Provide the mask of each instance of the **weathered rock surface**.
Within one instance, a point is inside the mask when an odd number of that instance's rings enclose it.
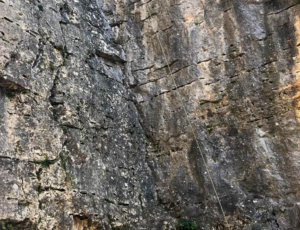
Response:
[[[254,230],[285,229],[300,230],[300,168],[299,131],[300,111],[299,96],[300,68],[300,0],[118,0],[22,0],[0,0],[0,201],[0,229],[70,229],[74,230],[95,229],[237,229]],[[226,216],[225,222],[208,174],[210,172]],[[194,130],[206,163],[206,168],[193,135]]]

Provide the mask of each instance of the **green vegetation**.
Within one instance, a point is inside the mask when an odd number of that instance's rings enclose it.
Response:
[[[67,130],[68,126],[69,125],[63,124],[60,123],[59,125],[62,130],[65,131]],[[58,117],[56,114],[57,119],[58,121]]]
[[[211,133],[213,129],[211,126],[207,126],[206,128],[209,133]]]
[[[58,50],[61,54],[63,58],[63,64],[61,65],[65,66],[67,64],[67,60],[68,54],[67,47],[62,45],[57,45],[59,46],[54,46],[54,48]]]
[[[38,180],[41,180],[42,168],[40,168],[37,172],[36,170],[36,175]]]
[[[6,95],[9,99],[13,99],[16,95],[16,92],[14,91],[6,91]]]
[[[46,155],[44,160],[40,162],[43,167],[49,168],[51,164],[55,163],[51,160],[49,160],[47,155]]]
[[[35,159],[34,161],[35,164],[39,164],[43,166],[41,167],[48,168],[49,168],[51,164],[53,164],[58,160],[54,159],[56,160],[50,160],[48,157],[48,155],[45,155],[45,159],[41,161],[37,161]]]
[[[38,7],[40,11],[44,11],[44,9],[42,5],[38,5]]]
[[[120,227],[113,227],[112,230],[122,230],[122,228]]]
[[[67,58],[65,56],[63,59],[63,64],[61,65],[66,66],[67,64]]]
[[[66,171],[67,167],[67,160],[64,154],[63,153],[62,151],[60,154],[60,159],[62,168]]]
[[[109,199],[105,198],[104,200],[109,203],[114,204],[115,204],[115,202]]]
[[[0,230],[8,230],[13,228],[13,224],[11,223],[0,222]]]
[[[25,200],[20,200],[19,202],[18,200],[18,205],[27,207],[28,206],[31,204],[29,201]]]
[[[70,173],[66,172],[66,176],[65,181],[68,183],[72,183],[72,178]]]
[[[50,62],[49,66],[51,71],[54,72],[56,69],[56,67],[53,62]]]
[[[183,220],[179,220],[178,225],[178,230],[193,230],[197,229],[198,225],[195,222],[191,221]]]
[[[40,183],[37,188],[36,186],[36,189],[35,189],[38,193],[39,194],[43,192],[44,190],[41,185]]]

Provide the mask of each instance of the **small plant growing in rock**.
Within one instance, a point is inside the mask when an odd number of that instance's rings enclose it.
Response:
[[[42,5],[38,5],[38,7],[40,11],[44,11],[44,9]]]
[[[53,72],[54,72],[56,68],[54,64],[52,63],[54,62],[50,62],[49,67],[52,73]]]
[[[213,129],[211,126],[207,126],[206,128],[209,133],[211,133]]]
[[[20,200],[19,202],[18,200],[18,205],[25,206],[26,207],[30,205],[31,203],[29,201],[25,200]]]
[[[53,164],[58,160],[50,160],[48,157],[48,155],[45,155],[45,159],[41,161],[34,160],[35,165],[36,164],[39,164],[43,166],[41,167],[48,168],[49,168],[51,164]]]
[[[179,220],[178,226],[178,230],[193,230],[197,229],[198,225],[195,222],[191,221],[183,220]]]
[[[13,99],[16,95],[16,92],[12,91],[8,91],[7,90],[6,95],[9,99]]]
[[[44,190],[41,185],[40,183],[35,189],[38,193],[39,194],[43,192]],[[41,205],[41,203],[38,204]]]
[[[51,159],[50,161],[47,155],[46,155],[44,160],[40,162],[42,163],[40,164],[44,167],[48,167],[47,168],[52,164],[54,163]]]
[[[67,47],[62,45],[58,45],[53,47],[58,50],[61,54],[63,58],[63,62],[62,65],[65,66],[66,66],[67,62],[68,52]]]
[[[4,222],[1,223],[1,228],[2,230],[6,229],[6,226]]]
[[[60,153],[60,157],[61,163],[62,168],[66,171],[67,167],[67,160],[64,154],[62,153]]]

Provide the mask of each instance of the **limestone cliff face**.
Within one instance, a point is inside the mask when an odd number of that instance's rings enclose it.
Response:
[[[73,0],[0,0],[0,204],[0,229],[54,229],[58,230],[131,229],[161,230],[174,229],[237,229],[254,230],[285,229],[300,230],[300,129],[300,92],[300,0]],[[194,130],[226,215],[224,219],[192,130]],[[171,77],[175,77],[176,87]],[[192,127],[186,121],[191,121]]]

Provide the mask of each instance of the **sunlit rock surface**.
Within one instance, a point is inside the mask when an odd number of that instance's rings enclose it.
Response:
[[[67,0],[0,0],[0,212],[0,229],[77,230],[121,230],[222,229],[251,230],[300,229],[300,126],[300,0]],[[210,173],[226,216],[224,219],[209,177]],[[192,132],[196,135],[206,163],[206,168]]]

